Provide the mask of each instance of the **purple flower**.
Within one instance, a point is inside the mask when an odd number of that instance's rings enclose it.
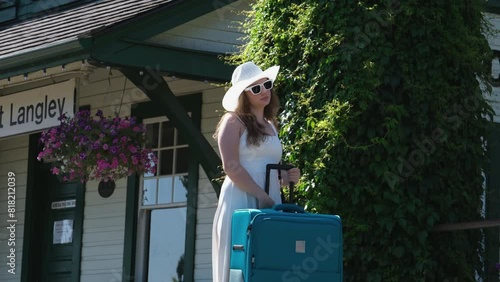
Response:
[[[92,149],[94,149],[95,150],[100,148],[101,146],[99,141],[97,141],[92,144]]]

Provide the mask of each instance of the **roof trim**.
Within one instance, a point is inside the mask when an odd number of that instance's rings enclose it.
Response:
[[[44,46],[40,48],[33,48],[25,52],[19,52],[9,56],[0,57],[0,79],[37,71],[45,68],[49,68],[68,63],[89,58],[90,54],[89,52],[82,44],[79,40],[74,38],[66,41]]]

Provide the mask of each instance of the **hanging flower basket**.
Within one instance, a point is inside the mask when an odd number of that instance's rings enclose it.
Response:
[[[106,118],[100,109],[93,118],[88,111],[79,111],[73,119],[64,115],[59,118],[62,123],[58,126],[45,130],[41,135],[40,141],[44,146],[36,159],[56,159],[60,165],[51,168],[52,174],[62,175],[63,181],[79,180],[83,182],[90,180],[107,181],[112,181],[129,176],[135,173],[155,173],[156,163],[156,157],[151,150],[145,149],[146,141],[146,129],[144,125],[136,122],[135,118],[124,117]]]

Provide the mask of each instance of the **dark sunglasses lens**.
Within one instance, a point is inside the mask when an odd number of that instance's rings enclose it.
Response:
[[[270,80],[267,81],[263,83],[265,84],[263,84],[266,89],[269,90],[273,87],[273,82]]]
[[[252,87],[251,90],[254,94],[259,94],[261,91],[261,87],[260,85],[256,85]]]

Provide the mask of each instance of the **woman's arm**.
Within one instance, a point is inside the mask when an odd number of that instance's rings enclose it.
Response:
[[[240,136],[244,130],[244,126],[234,114],[230,113],[224,116],[219,128],[218,141],[218,145],[224,170],[227,176],[239,187],[244,191],[252,195],[258,199],[260,208],[264,208],[273,206],[274,202],[266,193],[251,177],[247,171],[241,166],[239,158],[239,150]]]

